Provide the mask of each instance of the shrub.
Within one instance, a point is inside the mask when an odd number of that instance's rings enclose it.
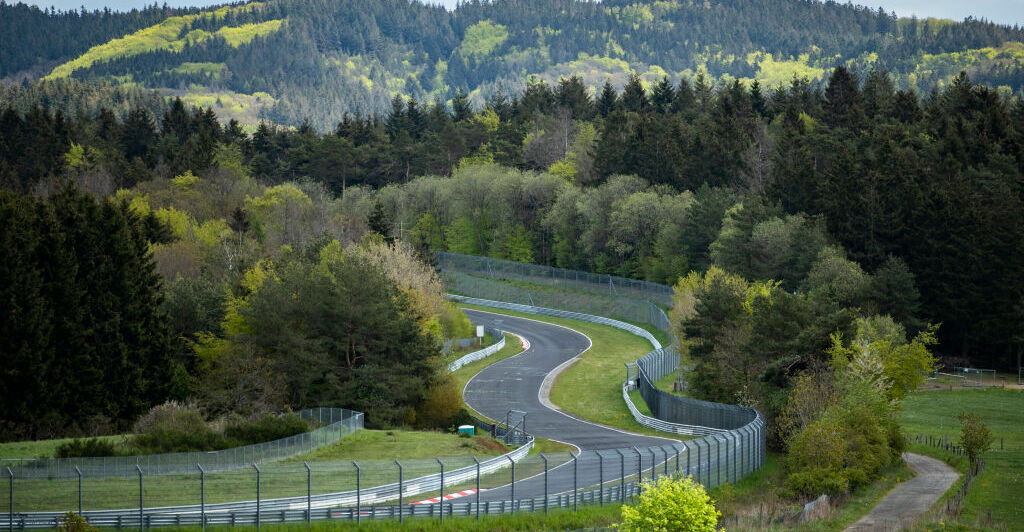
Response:
[[[68,511],[61,519],[60,518],[58,532],[98,532],[97,528],[86,521],[84,517],[72,511]]]
[[[636,504],[622,506],[622,522],[619,528],[624,531],[665,531],[694,532],[715,532],[717,525],[717,521],[720,514],[702,486],[689,478],[679,478],[663,477],[660,480],[643,484],[643,489]]]
[[[169,402],[153,408],[135,424],[136,435],[131,442],[144,454],[216,450],[227,447],[225,438],[210,428],[197,408],[173,402]]]
[[[116,456],[120,453],[117,445],[110,441],[97,438],[85,439],[77,439],[61,444],[56,448],[54,456],[57,458],[101,457]]]
[[[288,437],[305,432],[309,430],[309,424],[294,413],[290,413],[279,416],[268,413],[264,413],[247,419],[238,417],[229,418],[224,429],[224,436],[229,442],[231,446],[240,446],[270,441]]]
[[[993,439],[992,434],[976,413],[960,412],[957,417],[961,424],[961,429],[960,442],[969,458],[971,465],[977,464],[979,456],[990,449]]]

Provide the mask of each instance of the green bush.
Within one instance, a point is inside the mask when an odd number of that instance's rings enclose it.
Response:
[[[203,418],[198,410],[190,408],[183,408],[162,417],[146,431],[135,436],[132,440],[133,445],[143,454],[149,454],[196,451],[209,451],[230,447],[224,436],[214,431]]]
[[[59,521],[58,532],[95,532],[99,529],[86,521],[84,517],[72,511],[68,511]]]
[[[645,483],[636,503],[622,507],[622,522],[620,529],[627,532],[637,531],[652,532],[714,532],[717,528],[717,521],[720,514],[702,486],[689,478],[663,477],[657,481]]]
[[[247,419],[239,417],[230,418],[224,427],[224,437],[230,442],[231,446],[240,446],[270,441],[288,437],[309,431],[310,424],[294,413],[290,413],[279,416],[268,413],[264,413]]]
[[[842,402],[832,406],[818,419],[793,436],[790,441],[786,463],[788,470],[787,486],[795,495],[816,496],[823,493],[835,496],[851,491],[867,484],[877,477],[882,469],[899,458],[904,445],[890,405],[883,395],[877,390],[865,385],[850,386],[846,390]]]
[[[116,444],[110,441],[97,438],[85,439],[77,439],[61,444],[56,448],[54,457],[61,458],[98,457],[115,456],[122,454]]]

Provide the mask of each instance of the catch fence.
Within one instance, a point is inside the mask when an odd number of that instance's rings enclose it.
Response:
[[[611,275],[594,273],[484,257],[443,252],[438,252],[437,256],[439,268],[444,271],[456,271],[493,280],[515,281],[538,285],[563,293],[586,293],[617,298],[629,298],[649,301],[668,307],[672,305],[672,289],[666,285]]]
[[[289,437],[267,442],[216,451],[154,454],[148,455],[85,458],[42,458],[30,460],[0,460],[0,468],[20,479],[63,479],[121,477],[135,477],[140,468],[150,475],[170,475],[187,474],[196,471],[197,464],[208,472],[217,472],[249,468],[253,464],[260,464],[278,461],[329,445],[363,428],[364,420],[363,413],[339,408],[314,408],[297,412],[300,418],[323,425],[311,431]]]
[[[639,422],[668,432],[705,435],[695,439],[646,448],[589,450],[578,453],[527,454],[532,447],[526,413],[509,412],[504,424],[478,420],[478,426],[517,447],[499,455],[480,459],[470,456],[414,460],[302,461],[298,458],[211,473],[196,465],[187,473],[151,476],[145,468],[135,468],[136,477],[86,478],[21,478],[7,468],[9,490],[7,515],[0,514],[0,524],[7,520],[9,529],[54,528],[63,511],[78,509],[93,525],[140,528],[167,525],[257,524],[328,519],[406,518],[412,516],[448,517],[484,515],[618,502],[638,494],[642,483],[666,475],[689,475],[708,488],[738,480],[763,466],[765,458],[765,423],[757,410],[678,397],[655,387],[654,382],[676,370],[680,360],[674,345],[664,348],[647,329],[606,316],[652,325],[668,332],[668,321],[663,311],[651,302],[587,293],[538,296],[511,285],[501,292],[501,283],[448,270],[443,272],[450,289],[468,296],[496,298],[501,301],[469,300],[479,304],[584,320],[620,328],[648,339],[656,349],[630,366],[622,396]],[[641,415],[628,394],[637,388],[653,416]],[[609,314],[593,315],[585,310],[612,308]],[[638,285],[634,293],[651,289],[645,285]],[[546,309],[526,302],[552,304]],[[524,269],[532,279],[541,274]]]

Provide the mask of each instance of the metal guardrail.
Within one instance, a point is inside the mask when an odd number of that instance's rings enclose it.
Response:
[[[442,484],[446,487],[466,483],[482,475],[495,473],[526,457],[533,446],[533,438],[529,436],[525,444],[508,453],[493,457],[468,466],[373,487],[325,494],[288,497],[215,504],[198,504],[175,506],[127,508],[123,509],[85,511],[80,514],[92,524],[98,526],[139,526],[140,522],[146,526],[199,523],[203,515],[207,524],[220,523],[240,524],[254,521],[258,515],[261,522],[296,520],[296,516],[309,516],[313,518],[331,518],[344,513],[335,508],[348,507],[349,518],[357,515],[357,509],[364,505],[373,505],[406,497],[441,490]],[[64,513],[56,512],[25,512],[10,514],[0,514],[0,521],[14,529],[54,528]],[[326,510],[313,515],[312,510]],[[140,475],[140,493],[142,488]]]
[[[488,327],[484,331],[491,336],[499,339],[495,344],[479,350],[469,353],[450,363],[448,367],[449,371],[453,372],[468,364],[487,357],[501,350],[506,344],[506,339],[503,332],[497,329]]]
[[[58,479],[120,477],[135,477],[140,467],[149,476],[195,473],[197,464],[209,472],[216,472],[247,468],[254,464],[276,461],[312,451],[320,447],[334,443],[364,427],[364,413],[338,408],[313,408],[298,412],[300,418],[327,424],[312,431],[272,441],[217,451],[88,458],[43,458],[25,461],[0,460],[0,471],[9,468],[15,477],[23,479],[35,478]]]

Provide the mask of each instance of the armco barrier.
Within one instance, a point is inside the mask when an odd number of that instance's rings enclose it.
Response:
[[[497,342],[483,349],[472,352],[465,355],[454,361],[449,364],[449,371],[453,372],[468,364],[487,357],[501,350],[506,344],[506,340],[503,332],[497,329],[491,328],[486,328],[485,332],[495,338],[500,338]]]

